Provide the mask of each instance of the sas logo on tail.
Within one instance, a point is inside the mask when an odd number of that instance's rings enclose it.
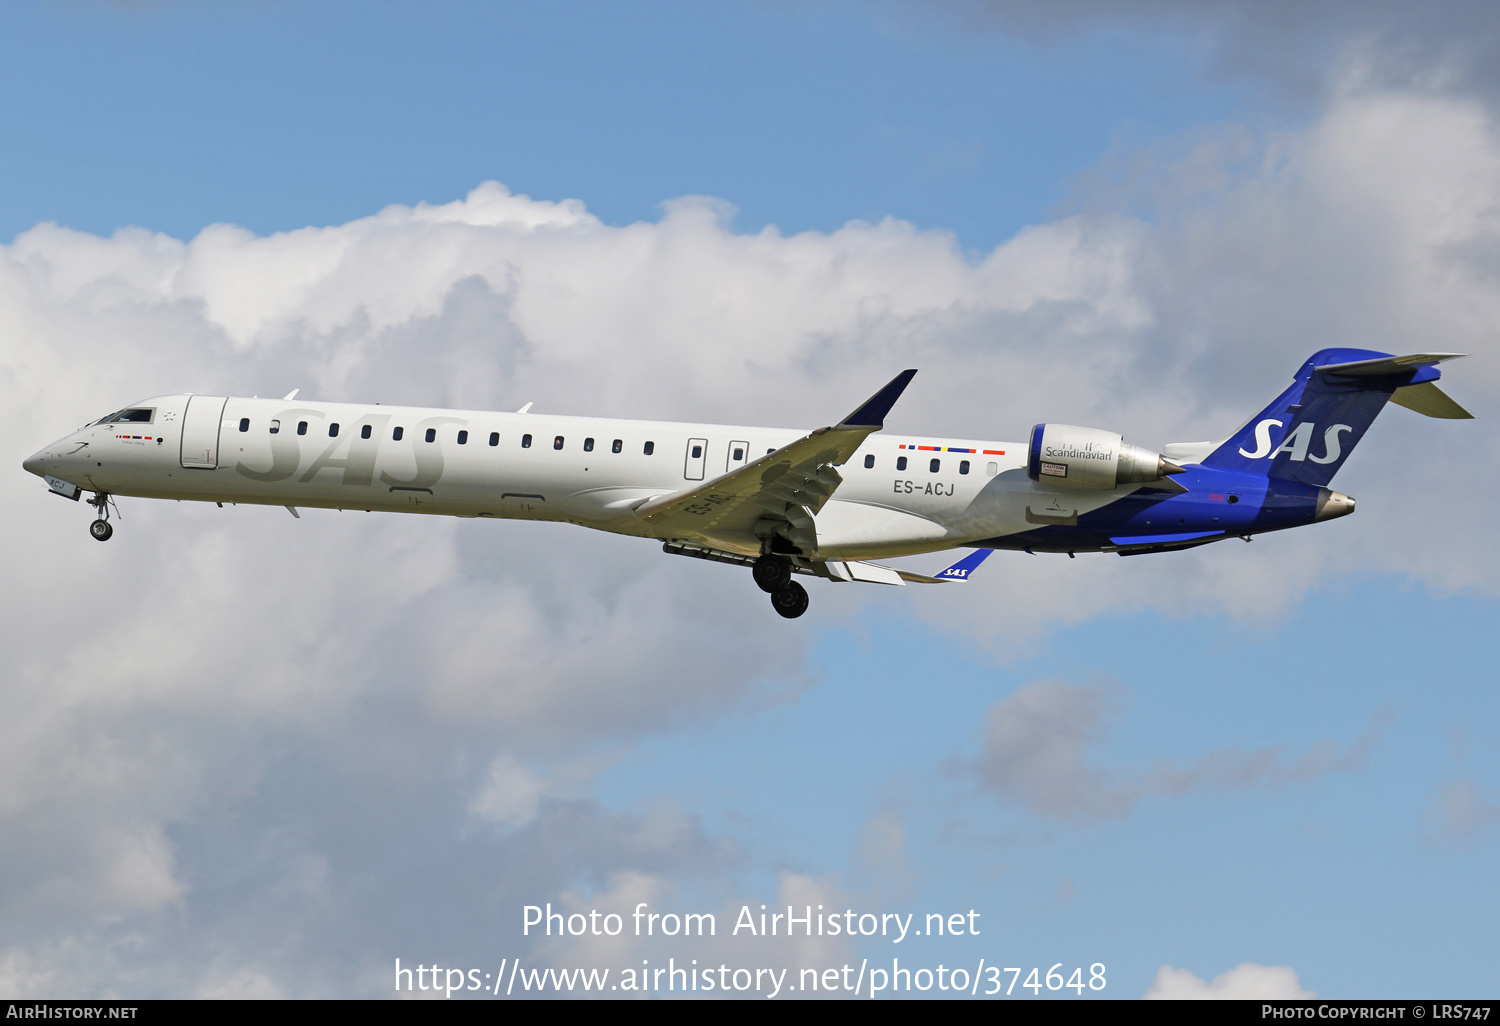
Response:
[[[1323,434],[1324,455],[1308,457],[1308,449],[1317,425],[1310,422],[1302,423],[1274,449],[1271,439],[1271,428],[1284,426],[1281,420],[1268,419],[1259,422],[1255,427],[1255,451],[1239,450],[1240,455],[1250,459],[1273,458],[1287,452],[1291,461],[1300,462],[1308,459],[1317,464],[1332,464],[1342,456],[1340,434],[1354,430],[1348,424],[1335,424],[1327,428]]]

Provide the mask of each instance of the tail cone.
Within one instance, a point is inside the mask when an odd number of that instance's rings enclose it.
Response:
[[[1320,489],[1315,512],[1315,521],[1324,521],[1347,515],[1353,512],[1356,504],[1354,499],[1342,493],[1331,490],[1325,487]]]

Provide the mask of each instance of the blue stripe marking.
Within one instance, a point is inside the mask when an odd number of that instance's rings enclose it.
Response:
[[[1226,532],[1220,530],[1208,531],[1121,537],[1112,537],[1108,540],[1113,544],[1122,546],[1166,543],[1193,540],[1221,535]]]

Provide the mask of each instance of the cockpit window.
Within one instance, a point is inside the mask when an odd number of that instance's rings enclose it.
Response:
[[[117,423],[151,423],[153,419],[154,409],[148,408],[131,408],[122,410],[105,417],[96,423],[100,424]]]

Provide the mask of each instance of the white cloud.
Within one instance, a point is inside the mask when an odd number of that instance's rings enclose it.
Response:
[[[1253,751],[1235,747],[1212,751],[1184,769],[1165,762],[1155,766],[1107,770],[1090,764],[1090,755],[1103,741],[1116,690],[1108,686],[1076,686],[1057,680],[1030,683],[992,705],[986,716],[983,748],[972,767],[982,786],[1004,800],[1021,805],[1037,815],[1082,821],[1127,815],[1142,800],[1151,795],[1179,796],[1202,790],[1226,790],[1303,783],[1325,774],[1359,767],[1373,743],[1377,716],[1363,736],[1345,748],[1329,741],[1317,743],[1293,761],[1283,759],[1283,746],[1275,745]]]
[[[479,792],[474,796],[469,805],[470,812],[477,817],[498,824],[525,823],[534,818],[538,803],[546,791],[545,782],[518,762],[512,754],[503,751],[491,761],[488,773]]]
[[[684,817],[612,817],[585,802],[587,769],[654,733],[794,697],[808,683],[808,632],[875,602],[981,638],[1003,658],[1054,626],[1117,611],[1273,617],[1316,581],[1390,569],[1437,586],[1493,594],[1500,557],[1485,543],[1497,484],[1473,473],[1473,453],[1493,450],[1500,375],[1493,362],[1500,246],[1500,141],[1484,107],[1431,92],[1391,92],[1352,75],[1308,129],[1227,146],[1214,139],[1155,177],[1151,220],[1092,213],[1032,227],[990,254],[963,255],[951,236],[890,220],[823,233],[734,235],[718,200],[676,200],[657,223],[605,226],[575,201],[543,203],[486,183],[464,199],[262,238],[219,224],[184,242],[133,228],[104,239],[44,224],[0,248],[0,398],[0,527],[10,539],[0,600],[0,947],[75,955],[6,956],[6,978],[89,987],[141,956],[315,910],[346,936],[393,936],[375,897],[350,893],[348,879],[383,879],[382,845],[412,860],[457,843],[472,862],[457,878],[480,894],[548,894],[647,873],[666,887],[728,864],[734,844]],[[923,370],[890,420],[894,430],[1019,439],[1041,419],[1113,427],[1140,444],[1222,436],[1273,394],[1310,351],[1328,345],[1471,350],[1477,358],[1452,366],[1450,391],[1487,420],[1439,424],[1395,409],[1377,426],[1338,482],[1362,500],[1358,516],[1305,531],[1149,559],[997,556],[963,588],[818,588],[810,618],[779,620],[740,570],[665,557],[653,545],[554,525],[482,524],[376,515],[124,501],[115,541],[103,547],[84,538],[85,511],[50,498],[18,466],[29,452],[87,419],[136,398],[178,389],[483,407],[812,426],[846,411],[902,366]],[[993,710],[979,773],[996,793],[1050,816],[1120,815],[1144,795],[1291,781],[1351,764],[1360,743],[1287,756],[1275,747],[1117,771],[1089,762],[1108,707],[1098,690],[1039,685]],[[161,994],[272,983],[289,995],[364,971],[350,964],[262,965],[249,956],[151,978]],[[336,821],[376,836],[356,857],[314,826],[345,808],[418,812],[438,808],[422,830],[386,834],[362,821]],[[897,865],[896,820],[875,820],[866,840]],[[517,859],[502,883],[486,863],[499,852]]]
[[[1287,966],[1267,966],[1246,962],[1207,981],[1202,980],[1189,970],[1163,965],[1143,998],[1149,1000],[1297,1000],[1315,998],[1317,993],[1303,989],[1294,968]]]

